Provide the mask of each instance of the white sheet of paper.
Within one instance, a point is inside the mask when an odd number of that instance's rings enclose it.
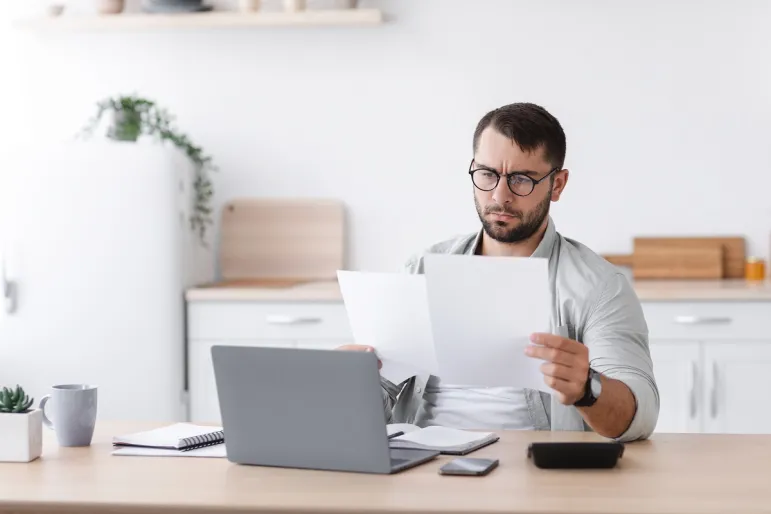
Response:
[[[393,383],[399,383],[418,373],[436,373],[437,367],[426,293],[425,276],[402,273],[385,273],[338,270],[338,280],[355,343],[374,347],[383,364],[381,375]]]
[[[183,451],[166,449],[137,447],[118,447],[110,453],[115,456],[140,456],[163,457],[192,457],[215,458],[227,458],[226,444],[220,444],[211,446],[199,448],[187,451]]]
[[[459,385],[494,387],[505,386],[553,392],[544,382],[540,367],[543,361],[526,356],[524,352],[532,332],[549,332],[550,307],[551,303],[548,280],[548,260],[539,258],[487,257],[463,255],[430,254],[425,256],[425,272],[427,280],[427,293],[439,376],[444,383]]]

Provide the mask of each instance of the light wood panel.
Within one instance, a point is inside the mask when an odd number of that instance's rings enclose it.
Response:
[[[222,281],[263,280],[293,284],[304,281],[325,280],[336,280],[338,270],[344,267],[345,231],[345,220],[343,204],[334,200],[312,199],[263,199],[248,198],[234,200],[223,206],[219,255]]]
[[[724,275],[724,254],[723,247],[708,243],[679,248],[674,248],[668,245],[646,244],[636,248],[633,257],[633,278],[638,279],[721,279]]]
[[[98,423],[93,446],[86,448],[60,448],[52,432],[46,429],[43,457],[31,464],[0,464],[0,512],[110,514],[167,513],[318,513],[405,514],[444,513],[537,513],[692,514],[768,512],[771,498],[767,468],[771,458],[771,435],[658,434],[648,441],[628,444],[618,468],[607,470],[540,470],[526,458],[527,445],[534,441],[599,440],[595,434],[570,432],[501,431],[501,441],[476,452],[470,456],[498,458],[501,465],[486,477],[439,476],[438,468],[453,457],[445,456],[397,475],[372,475],[235,465],[224,459],[183,458],[111,457],[110,436],[156,426],[150,423]]]
[[[744,278],[745,268],[745,237],[733,236],[730,237],[634,237],[634,253],[643,252],[651,248],[659,248],[663,246],[688,252],[697,248],[704,248],[704,244],[723,248],[723,258],[724,278]]]

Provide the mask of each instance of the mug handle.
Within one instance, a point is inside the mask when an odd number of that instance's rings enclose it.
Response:
[[[45,406],[47,402],[51,399],[51,394],[47,395],[40,399],[39,407],[42,413],[42,421],[49,429],[53,429],[53,424],[46,414],[45,410]]]

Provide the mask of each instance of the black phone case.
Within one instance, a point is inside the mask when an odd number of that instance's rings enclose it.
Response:
[[[614,468],[624,452],[624,444],[615,442],[540,442],[530,444],[528,448],[528,458],[531,458],[537,467],[547,469],[585,469]]]

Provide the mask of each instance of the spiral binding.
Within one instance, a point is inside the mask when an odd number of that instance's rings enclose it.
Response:
[[[224,430],[223,430],[213,432],[190,437],[182,438],[180,441],[180,451],[187,451],[199,448],[220,444],[224,442]]]

